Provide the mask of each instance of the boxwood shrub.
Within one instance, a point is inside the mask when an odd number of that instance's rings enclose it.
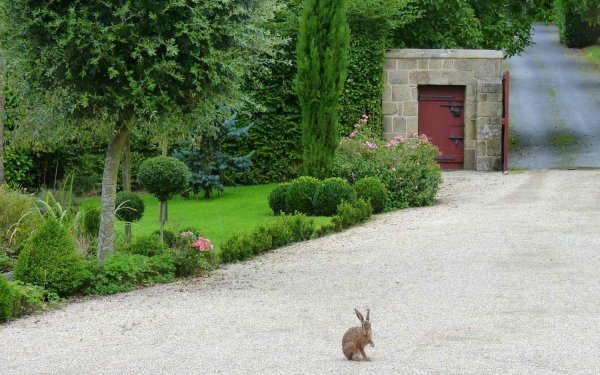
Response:
[[[343,202],[353,203],[356,199],[356,194],[352,186],[347,180],[338,177],[334,177],[323,180],[317,189],[313,200],[314,204],[314,210],[315,214],[325,216],[332,216],[336,213],[338,205]]]
[[[379,213],[383,212],[387,198],[388,193],[384,184],[376,177],[366,177],[357,181],[354,185],[354,189],[359,199],[363,199],[371,204],[374,213]]]
[[[40,286],[61,296],[66,296],[78,291],[85,277],[85,267],[81,256],[77,253],[75,241],[67,230],[54,220],[46,220],[38,230],[26,244],[17,261],[14,271],[14,277],[18,280]]]
[[[0,322],[4,322],[10,319],[13,315],[13,308],[14,292],[11,286],[8,281],[4,276],[5,275],[0,274]]]
[[[289,183],[282,183],[270,192],[269,199],[268,198],[270,208],[272,209],[274,214],[277,215],[288,212],[286,208],[286,197],[289,185]]]
[[[308,215],[314,215],[314,209],[313,200],[316,192],[320,184],[319,180],[313,177],[304,176],[290,182],[290,183],[287,189],[286,198],[286,209],[288,213],[302,213]]]

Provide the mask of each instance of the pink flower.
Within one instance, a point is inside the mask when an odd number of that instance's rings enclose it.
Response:
[[[369,141],[366,141],[365,143],[368,148],[371,149],[377,149],[377,144],[373,142]]]
[[[214,245],[211,244],[210,240],[200,236],[195,242],[193,242],[192,246],[202,252],[205,251],[210,251],[214,250]]]
[[[352,131],[349,135],[350,138],[354,138],[358,133],[357,130],[353,130],[355,131]]]

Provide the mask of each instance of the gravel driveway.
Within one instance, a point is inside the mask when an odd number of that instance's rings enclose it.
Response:
[[[599,229],[600,171],[540,171],[508,174],[465,172],[446,172],[438,206],[406,210],[379,216],[364,226],[336,235],[288,247],[243,264],[232,265],[207,278],[154,287],[134,292],[69,304],[65,308],[0,326],[0,374],[162,374],[386,374],[414,373],[453,374],[545,373],[600,374],[600,234]],[[374,362],[348,362],[341,353],[341,338],[347,328],[358,323],[353,308],[371,308],[375,347],[366,349]]]
[[[600,67],[594,65],[584,58],[580,51],[568,49],[559,44],[558,29],[554,26],[535,25],[534,38],[535,45],[526,49],[522,55],[508,60],[511,73],[511,140],[509,162],[511,167],[524,167],[533,169],[592,167],[600,167]]]

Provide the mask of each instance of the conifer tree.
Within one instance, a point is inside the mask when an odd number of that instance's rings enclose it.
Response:
[[[345,0],[305,0],[304,10],[299,25],[297,49],[297,74],[295,84],[302,110],[302,129],[303,161],[305,174],[320,178],[327,177],[332,165],[334,152],[339,142],[338,121],[338,104],[346,76],[347,60],[349,45],[349,28],[346,15]]]

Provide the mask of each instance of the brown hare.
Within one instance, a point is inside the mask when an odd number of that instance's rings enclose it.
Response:
[[[342,345],[342,349],[344,354],[348,360],[360,360],[361,356],[363,361],[370,361],[370,358],[366,355],[364,348],[368,343],[372,347],[374,347],[372,336],[371,325],[369,319],[370,310],[367,309],[366,321],[363,316],[359,311],[355,309],[355,312],[358,318],[361,322],[361,327],[355,327],[349,328],[343,336]]]

